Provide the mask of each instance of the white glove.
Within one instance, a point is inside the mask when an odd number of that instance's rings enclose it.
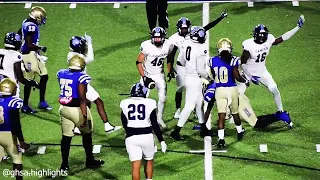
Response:
[[[300,29],[303,25],[305,21],[305,19],[303,15],[302,14],[299,18],[299,19],[297,24]]]
[[[161,144],[161,149],[163,153],[165,153],[167,149],[167,146],[165,142],[163,141],[159,144]]]
[[[86,32],[84,38],[86,39],[87,43],[91,43],[90,44],[92,43],[92,39],[90,35],[87,35]]]

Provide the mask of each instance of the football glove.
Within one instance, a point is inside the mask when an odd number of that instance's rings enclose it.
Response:
[[[221,14],[220,16],[223,18],[227,17],[228,15],[225,9]]]
[[[302,14],[299,18],[299,19],[297,24],[300,29],[303,25],[305,21],[305,19],[303,15]]]
[[[260,80],[259,82],[260,77],[256,76],[252,76],[251,79],[252,83],[255,83],[253,84],[259,85]]]
[[[165,153],[167,149],[167,146],[165,142],[163,141],[159,144],[161,144],[161,149],[163,153]]]
[[[173,68],[173,71],[168,73],[167,75],[168,79],[169,77],[168,82],[170,82],[172,78],[175,78],[175,71]]]
[[[85,32],[85,36],[84,37],[87,42],[88,43],[92,43],[92,39],[91,36],[86,33]]]
[[[151,78],[144,76],[143,79],[144,86],[148,88],[149,89],[154,89],[155,87],[155,83]]]
[[[41,45],[40,50],[45,53],[47,51],[47,47],[43,46],[42,47]]]

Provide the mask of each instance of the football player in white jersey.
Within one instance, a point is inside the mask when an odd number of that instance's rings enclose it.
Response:
[[[159,124],[165,129],[166,126],[163,120],[163,116],[164,106],[166,99],[166,84],[164,72],[164,61],[171,52],[172,46],[168,39],[166,39],[166,32],[163,28],[159,27],[155,27],[151,32],[151,39],[146,41],[142,42],[140,50],[136,63],[141,78],[140,82],[146,87],[151,89],[155,87],[158,91],[158,110],[157,119]]]
[[[201,132],[205,131],[204,117],[204,113],[202,107],[203,102],[202,87],[202,82],[201,78],[207,78],[208,76],[206,69],[205,70],[207,53],[208,52],[207,47],[204,43],[206,39],[206,32],[204,28],[197,26],[193,26],[191,30],[190,36],[190,40],[185,40],[183,50],[183,58],[181,62],[185,67],[185,76],[186,94],[186,98],[185,105],[182,111],[177,125],[170,135],[174,140],[180,140],[184,139],[180,135],[180,131],[186,122],[190,114],[195,107],[196,111],[201,128]]]
[[[243,71],[247,78],[253,83],[257,85],[260,83],[267,87],[272,94],[273,92],[274,99],[277,106],[278,110],[276,114],[278,117],[280,119],[288,124],[291,129],[293,124],[287,112],[286,113],[283,109],[280,93],[274,80],[271,75],[268,71],[266,67],[265,62],[266,58],[269,53],[271,47],[279,44],[291,38],[303,25],[305,20],[303,14],[299,18],[297,26],[291,30],[285,33],[281,37],[277,38],[270,34],[266,26],[259,24],[261,25],[256,26],[253,32],[253,38],[246,40],[242,44],[244,49],[241,57],[242,67]],[[238,87],[240,95],[245,93],[246,88],[246,84],[240,83]]]
[[[87,64],[93,61],[94,61],[94,56],[91,36],[90,36],[86,34],[84,37],[77,36],[73,36],[70,41],[70,50],[71,50],[68,54],[67,59],[68,63],[70,59],[76,55],[79,55],[85,59],[86,63]],[[99,94],[90,84],[88,84],[88,88],[87,90],[86,97],[90,102],[94,102],[96,104],[97,110],[104,124],[105,128],[105,132],[109,133],[119,129],[121,128],[118,126],[114,126],[110,124],[104,107],[104,103]],[[74,133],[77,134],[81,134],[80,130],[76,127],[75,126]],[[85,69],[86,74],[87,73],[87,69]]]
[[[126,99],[121,101],[120,106],[121,110],[121,120],[126,133],[125,143],[129,158],[132,163],[132,180],[140,180],[140,170],[142,157],[146,161],[145,166],[145,176],[147,180],[151,180],[153,175],[153,159],[155,151],[155,144],[153,134],[152,132],[154,132],[161,145],[162,152],[166,153],[167,146],[163,138],[162,133],[158,124],[157,119],[156,111],[157,107],[155,100],[147,98],[148,94],[148,89],[139,83],[136,83],[131,87],[130,92],[130,97]]]
[[[24,77],[23,74],[21,66],[22,59],[22,55],[19,51],[21,46],[21,39],[19,35],[13,32],[10,32],[5,35],[4,42],[5,49],[0,49],[0,80],[4,78],[9,78],[17,83],[17,92],[15,96],[19,98],[19,87],[18,82],[20,82],[23,84],[27,84],[27,85],[39,88],[39,85],[33,80],[29,80]]]

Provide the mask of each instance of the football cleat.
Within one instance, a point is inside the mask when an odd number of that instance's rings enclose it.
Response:
[[[38,106],[39,109],[50,111],[53,109],[46,101],[42,101],[44,102],[40,102]]]
[[[27,114],[33,114],[37,113],[37,111],[28,106],[24,106],[21,108],[21,112]]]
[[[253,32],[253,34],[254,42],[258,44],[262,44],[266,42],[267,40],[269,31],[267,27],[262,24],[257,25],[254,29]]]
[[[241,141],[243,138],[245,133],[245,129],[242,129],[242,132],[238,133],[237,136],[238,141]]]
[[[293,128],[293,124],[290,117],[289,113],[286,111],[278,111],[275,113],[275,117],[282,121],[284,121],[287,125],[288,123],[289,128]]]
[[[87,168],[93,169],[98,168],[104,165],[105,161],[101,160],[97,160],[93,159],[91,160],[87,160],[85,164]]]
[[[162,46],[165,41],[166,35],[167,34],[165,30],[166,29],[164,29],[161,27],[156,27],[153,29],[152,30],[150,34],[151,36],[151,43],[158,47]]]
[[[185,139],[180,135],[180,133],[174,130],[170,133],[170,137],[175,140],[180,141]]]
[[[217,148],[222,148],[226,147],[225,140],[223,139],[219,139],[217,145],[216,143]]]
[[[181,17],[178,21],[176,27],[179,35],[181,36],[185,36],[189,34],[191,30],[191,22],[188,18],[184,17]]]

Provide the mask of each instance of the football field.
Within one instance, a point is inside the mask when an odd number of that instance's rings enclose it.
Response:
[[[241,43],[252,36],[251,32],[258,23],[263,23],[276,38],[295,27],[300,14],[304,14],[306,21],[302,29],[289,40],[273,48],[267,59],[267,67],[275,80],[281,93],[284,109],[290,113],[295,129],[289,130],[283,122],[278,122],[263,130],[254,130],[244,122],[247,133],[241,142],[236,142],[236,130],[233,125],[226,123],[226,133],[227,153],[213,153],[214,179],[221,180],[243,179],[248,180],[320,180],[320,153],[316,153],[316,144],[320,144],[320,77],[319,73],[320,67],[320,2],[300,2],[300,7],[292,7],[292,3],[255,3],[255,8],[248,8],[246,3],[210,3],[210,22],[218,17],[223,10],[227,9],[228,17],[210,31],[210,55],[216,55],[216,42],[221,38],[227,37],[234,43],[234,54],[240,56],[242,51]],[[119,102],[127,96],[120,96],[119,93],[128,93],[130,87],[140,79],[135,63],[139,51],[140,43],[150,38],[144,4],[121,4],[119,9],[113,8],[113,4],[78,4],[76,9],[69,9],[69,4],[39,4],[46,9],[48,18],[45,26],[41,27],[40,44],[49,47],[45,55],[49,58],[46,64],[49,72],[49,79],[46,97],[48,102],[54,109],[50,112],[40,112],[34,115],[21,114],[23,132],[27,142],[51,144],[47,146],[46,154],[29,153],[24,155],[23,162],[25,170],[58,169],[61,163],[60,146],[61,132],[58,111],[59,106],[58,99],[60,91],[55,72],[62,68],[67,68],[66,56],[69,51],[69,41],[71,36],[88,34],[92,36],[95,60],[87,66],[89,74],[92,78],[91,84],[100,94],[104,101],[109,119],[113,125],[121,125]],[[164,155],[159,149],[155,156],[154,180],[204,180],[204,155],[186,153],[191,149],[196,150],[203,149],[203,141],[198,132],[191,129],[198,122],[190,115],[190,120],[183,129],[181,133],[188,136],[185,142],[175,142],[169,138],[169,134],[178,121],[173,118],[175,110],[174,96],[176,87],[175,80],[167,83],[168,88],[164,119],[170,129],[163,133],[169,150]],[[70,156],[70,176],[56,179],[88,179],[93,180],[108,179],[131,180],[131,167],[124,144],[124,129],[105,135],[103,124],[98,115],[93,104],[91,110],[94,120],[94,144],[103,145],[101,153],[95,156],[107,162],[101,169],[91,170],[85,168],[85,155],[80,135],[73,138]],[[24,4],[0,4],[0,38],[8,32],[19,30],[22,21],[28,16],[30,9],[24,9]],[[176,32],[175,23],[182,16],[188,17],[194,25],[202,25],[203,4],[169,4],[168,10],[170,22],[168,37]],[[256,114],[261,115],[273,113],[277,110],[272,95],[265,87],[251,84],[246,93],[250,99]],[[39,100],[39,91],[32,91],[30,104],[33,108],[37,107]],[[0,171],[12,168],[11,159],[0,163]],[[259,153],[259,144],[268,144],[268,153]],[[216,127],[217,114],[214,110],[212,127]],[[34,176],[24,179],[48,179]],[[156,92],[152,91],[151,97],[157,99]],[[0,174],[0,179],[11,179]],[[217,137],[212,137],[214,144]]]

